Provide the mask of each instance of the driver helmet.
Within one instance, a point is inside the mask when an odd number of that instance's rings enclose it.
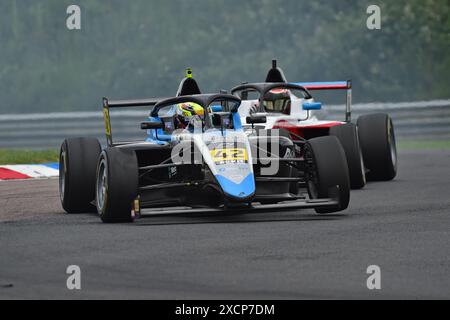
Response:
[[[285,89],[278,89],[276,88],[269,91],[264,97],[263,103],[264,107],[267,112],[272,112],[289,113],[289,109],[291,100],[289,90]]]
[[[187,126],[188,126],[192,119],[197,118],[202,118],[204,115],[204,108],[198,104],[193,102],[187,102],[185,103],[181,103],[176,105],[176,117],[181,126],[185,128]]]

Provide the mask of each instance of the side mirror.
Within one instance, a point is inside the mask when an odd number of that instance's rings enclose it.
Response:
[[[266,116],[252,115],[254,116],[250,116],[246,117],[246,122],[249,124],[262,124],[267,122],[267,120]]]
[[[321,110],[322,106],[322,103],[320,102],[304,102],[302,108],[303,106],[303,110],[309,111],[310,110]]]
[[[158,129],[162,129],[164,128],[164,124],[160,121],[146,121],[141,123],[141,129],[143,130]]]
[[[221,112],[223,111],[223,107],[220,105],[211,105],[210,107],[210,111],[215,113],[216,112]]]

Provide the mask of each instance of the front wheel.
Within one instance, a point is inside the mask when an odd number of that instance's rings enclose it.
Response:
[[[331,198],[338,199],[339,203],[336,206],[327,208],[316,208],[316,213],[329,213],[338,212],[344,210],[348,207],[350,198],[350,181],[346,157],[342,146],[337,138],[333,136],[326,136],[311,139],[305,144],[304,155],[306,167],[305,178],[309,195],[311,199]]]
[[[103,222],[108,223],[133,222],[133,218],[131,213],[132,203],[136,198],[138,193],[138,169],[137,158],[135,152],[131,150],[123,150],[116,148],[108,148],[101,153],[98,162],[97,170],[96,193],[96,202],[97,210]]]

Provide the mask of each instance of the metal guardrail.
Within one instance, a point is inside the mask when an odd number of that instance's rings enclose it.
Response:
[[[75,112],[36,114],[6,114],[0,115],[0,148],[58,148],[65,137],[86,136],[96,137],[105,145],[103,116],[101,110],[94,112]],[[354,104],[352,118],[356,120],[359,115],[376,112],[388,112],[393,119],[397,137],[401,139],[450,139],[450,100],[427,101],[402,103],[380,103]],[[112,126],[114,138],[118,140],[138,140],[145,138],[145,132],[139,128],[141,122],[148,116],[149,112],[141,110],[119,110],[111,113]],[[320,115],[327,119],[344,119],[345,105],[325,105]]]
[[[434,101],[427,101],[400,103],[378,103],[356,104],[352,107],[352,119],[356,120],[360,115],[364,114],[382,112],[387,113],[392,117],[395,129],[396,135],[399,139],[439,139],[450,139],[450,100],[436,100]],[[323,117],[329,119],[343,119],[343,114],[344,106],[339,106],[331,105],[324,108]]]

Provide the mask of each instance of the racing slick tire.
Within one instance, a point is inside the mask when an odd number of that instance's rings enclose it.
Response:
[[[101,147],[99,141],[94,138],[71,138],[64,140],[61,146],[59,160],[59,187],[61,203],[64,210],[68,213],[80,213],[95,212],[95,207],[92,203],[95,197],[96,164],[101,151]]]
[[[98,160],[97,171],[97,178],[95,186],[97,210],[102,221],[106,223],[113,223],[132,222],[133,218],[131,213],[132,203],[136,199],[138,192],[138,166],[137,157],[134,151],[130,150],[115,148],[108,148],[101,153]]]
[[[349,173],[351,186],[352,189],[362,189],[366,184],[365,165],[364,167],[363,157],[360,145],[357,128],[355,124],[350,123],[336,126],[330,128],[330,135],[337,137],[341,144],[345,152],[346,157],[349,169]]]
[[[337,212],[347,209],[350,198],[350,180],[347,162],[344,150],[337,138],[333,136],[325,136],[311,139],[305,144],[304,152],[305,164],[305,179],[309,195],[311,199],[316,199],[327,198],[338,199],[339,203],[335,206],[329,207],[316,208],[315,211],[320,214]]]
[[[379,113],[360,116],[357,121],[358,130],[361,147],[365,166],[367,170],[367,179],[371,181],[390,181],[396,177],[398,164],[397,155],[396,142],[392,120],[387,114]]]

